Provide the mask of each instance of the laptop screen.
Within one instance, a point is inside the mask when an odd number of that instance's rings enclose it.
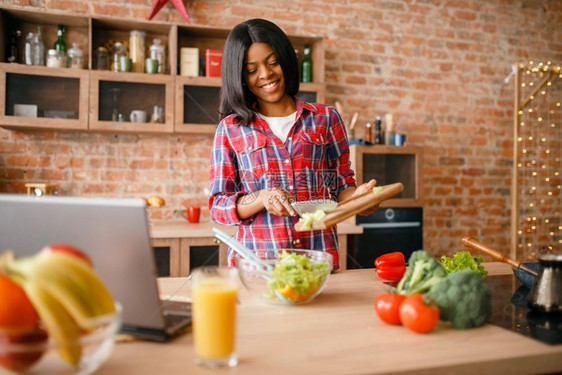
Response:
[[[40,198],[23,195],[0,194],[0,252],[11,248],[18,257],[33,255],[47,245],[57,243],[67,243],[82,250],[91,258],[95,270],[105,283],[115,299],[120,302],[123,308],[123,325],[160,329],[164,327],[164,319],[159,309],[160,305],[156,280],[157,275],[156,264],[150,241],[145,204],[141,199],[117,199],[45,196]]]

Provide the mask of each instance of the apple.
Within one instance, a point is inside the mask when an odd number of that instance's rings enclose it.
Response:
[[[22,372],[28,369],[38,362],[46,351],[47,347],[48,335],[43,328],[38,328],[34,330],[18,333],[0,330],[0,366],[15,372]],[[18,348],[13,348],[17,345],[21,345],[24,349]],[[25,350],[25,345],[29,345],[29,350]]]
[[[52,244],[43,248],[42,251],[50,252],[48,251],[63,252],[75,256],[83,260],[92,268],[92,262],[88,255],[76,248],[70,245],[66,244]]]

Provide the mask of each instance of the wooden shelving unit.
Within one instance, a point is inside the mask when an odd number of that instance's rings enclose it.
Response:
[[[17,8],[1,7],[0,12],[0,61],[6,61],[5,52],[11,29],[22,30],[20,52],[23,48],[26,33],[34,31],[41,26],[46,51],[55,42],[57,24],[66,25],[65,39],[70,48],[72,42],[78,42],[86,60],[85,69],[54,68],[16,64],[0,63],[0,99],[0,126],[16,129],[39,129],[129,133],[157,133],[214,134],[218,120],[218,108],[221,79],[213,77],[183,77],[179,71],[179,50],[184,47],[199,47],[200,58],[204,57],[206,49],[223,49],[229,29],[139,20],[126,20],[108,17],[94,17],[74,15],[58,12],[27,11]],[[140,30],[146,32],[145,43],[148,57],[148,47],[155,37],[161,39],[167,50],[166,74],[127,73],[95,70],[96,49],[101,46],[110,46],[116,41],[123,41],[127,46],[131,30]],[[322,37],[289,36],[300,57],[305,44],[312,44],[313,72],[314,83],[301,84],[301,94],[304,100],[319,102],[324,101],[324,47]],[[132,123],[129,118],[131,110],[145,110],[150,120],[155,104],[164,109],[164,123]],[[30,104],[38,107],[37,117],[15,116],[13,104]],[[115,92],[120,96],[117,110],[122,116],[122,121],[114,121]],[[72,118],[48,118],[45,114],[53,115],[72,116]]]
[[[404,191],[397,197],[386,201],[381,204],[381,207],[423,207],[423,198],[422,194],[423,178],[422,170],[423,156],[423,149],[419,147],[407,146],[403,147],[379,145],[370,146],[358,145],[352,145],[350,148],[350,156],[352,167],[356,173],[357,184],[360,184],[373,178],[377,180],[377,185],[385,185],[397,182],[401,182],[404,186]]]

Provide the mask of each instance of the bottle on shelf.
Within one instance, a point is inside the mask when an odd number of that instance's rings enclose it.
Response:
[[[19,61],[19,39],[21,35],[21,31],[19,30],[13,29],[10,34],[10,43],[9,43],[6,57],[6,61],[10,63],[18,63]]]
[[[304,54],[303,59],[301,65],[301,82],[306,83],[312,82],[312,68],[311,51],[311,47],[308,43],[304,47]]]
[[[130,31],[129,48],[129,53],[132,60],[132,72],[144,73],[145,69],[144,65],[145,63],[145,36],[147,34],[143,31],[135,30]]]
[[[83,69],[84,65],[84,59],[83,52],[80,48],[77,42],[73,42],[72,45],[72,49],[71,47],[68,51],[68,55],[70,62],[70,68],[79,69]]]
[[[66,66],[66,56],[65,56],[63,51],[59,51],[54,49],[49,49],[47,53],[47,57],[46,64],[47,67],[56,68],[65,68]]]
[[[382,144],[382,135],[381,124],[381,120],[380,116],[377,116],[375,120],[375,136],[374,143],[377,144]]]
[[[99,46],[101,47],[98,47],[95,53],[96,67],[97,70],[108,70],[110,69],[109,62],[109,53],[107,49],[103,46]]]
[[[64,25],[59,24],[57,27],[57,39],[54,44],[54,49],[58,51],[61,51],[66,53],[67,49],[66,42],[64,41],[64,37],[63,35],[65,31],[65,29]]]
[[[111,67],[111,70],[115,72],[120,72],[120,61],[121,57],[127,57],[127,49],[125,45],[123,43],[119,42],[115,42],[113,46],[113,55]]]
[[[30,32],[26,35],[26,39],[24,47],[24,55],[23,62],[27,65],[38,65],[45,66],[45,50],[44,43],[42,37],[42,27],[38,25],[36,33]]]
[[[158,61],[157,73],[163,74],[166,73],[166,59],[165,48],[162,44],[160,38],[153,39],[153,44],[149,48],[150,58]]]
[[[365,126],[365,141],[368,143],[372,144],[373,142],[373,136],[372,125],[371,123],[367,123]]]
[[[46,65],[45,60],[45,46],[43,41],[42,32],[42,27],[38,25],[37,30],[37,46],[35,51],[36,57],[37,62],[39,63],[35,65],[42,65],[42,66]]]
[[[385,144],[388,145],[393,145],[394,131],[393,117],[392,114],[386,114],[385,119],[386,124],[385,139]]]
[[[67,46],[63,35],[65,31],[65,29],[64,25],[59,24],[57,27],[57,39],[54,44],[54,50],[58,51],[59,56],[63,56],[64,62],[63,67],[66,67],[68,64],[66,56],[67,54]]]

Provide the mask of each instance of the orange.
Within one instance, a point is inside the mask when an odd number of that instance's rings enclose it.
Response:
[[[288,299],[292,302],[303,302],[307,300],[316,292],[317,288],[315,288],[303,295],[295,291],[290,285],[287,285],[283,288],[279,288],[278,290],[280,294],[284,297]]]
[[[293,302],[297,301],[300,295],[289,285],[287,285],[283,288],[279,288],[278,291],[283,297]]]
[[[18,332],[31,331],[37,327],[39,318],[35,309],[23,289],[6,275],[0,274],[0,306],[0,327],[12,331],[20,331]]]

